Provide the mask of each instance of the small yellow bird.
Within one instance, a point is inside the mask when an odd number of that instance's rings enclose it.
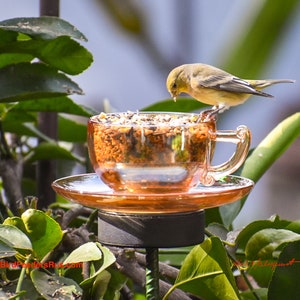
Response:
[[[166,85],[168,90],[175,101],[177,96],[182,93],[186,93],[203,103],[213,105],[217,112],[222,112],[231,106],[235,106],[243,103],[252,95],[257,95],[267,97],[273,97],[272,95],[259,91],[264,88],[277,83],[292,83],[296,81],[287,79],[269,80],[249,80],[241,79],[222,70],[209,65],[197,63],[198,64],[185,64],[177,67],[170,72],[167,78]]]

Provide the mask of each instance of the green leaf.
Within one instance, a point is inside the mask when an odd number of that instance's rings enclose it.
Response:
[[[4,45],[11,42],[16,41],[18,36],[18,33],[14,32],[7,31],[2,29],[0,29],[0,46]]]
[[[36,127],[37,119],[37,115],[35,114],[29,113],[25,111],[24,112],[20,111],[11,111],[7,113],[3,122],[3,128],[5,132],[8,132],[13,133],[19,136],[23,136],[36,137],[40,138],[42,140],[55,143],[54,142],[54,141],[48,137],[48,136],[43,133]]]
[[[270,283],[274,270],[277,264],[277,259],[268,259],[266,260],[259,260],[248,262],[248,266],[247,273],[254,278],[257,284],[261,287],[268,287]]]
[[[37,119],[36,115],[29,112],[13,111],[9,111],[9,112],[5,114],[4,118],[2,120],[3,124],[3,128],[5,132],[12,132],[14,133],[23,132],[23,130],[20,130],[20,126],[23,126],[23,124],[28,123],[34,123],[38,120]],[[27,133],[28,131],[24,129]]]
[[[249,240],[245,248],[246,258],[250,260],[267,259],[271,259],[275,257],[274,250],[280,250],[286,243],[300,240],[300,234],[295,233],[291,231],[283,229],[278,229],[268,228],[259,231],[252,236]]]
[[[134,300],[147,300],[145,295],[138,292],[136,292],[135,295]]]
[[[177,112],[191,112],[208,106],[194,99],[190,98],[177,98],[176,102],[173,100],[164,100],[153,104],[142,109],[140,110],[143,111],[158,111]]]
[[[216,208],[210,208],[205,210],[205,219],[207,226],[211,223],[218,223],[226,225],[221,216],[220,212],[219,207],[214,207]]]
[[[269,286],[268,299],[276,300],[289,299],[300,299],[299,279],[300,277],[300,241],[296,241],[288,244],[286,246],[282,251],[279,257],[276,268]]]
[[[300,220],[295,220],[297,221],[293,221],[288,224],[285,229],[290,230],[292,231],[300,234]]]
[[[86,125],[76,121],[69,118],[65,118],[61,116],[59,116],[58,121],[58,137],[60,141],[65,141],[74,143],[77,142],[82,142],[82,143],[86,142],[87,138],[87,127]]]
[[[21,122],[17,121],[13,123],[8,123],[4,125],[3,126],[4,131],[7,132],[13,133],[20,136],[32,136],[36,137],[36,134],[35,134],[23,124]]]
[[[271,228],[276,229],[289,229],[287,228],[291,221],[281,220],[277,215],[273,215],[269,220],[258,220],[251,223],[246,226],[242,229],[237,237],[236,242],[239,248],[241,249],[245,249],[246,245],[251,237],[256,233],[263,229]]]
[[[38,129],[34,124],[30,123],[23,123],[22,122],[21,127],[28,129],[31,134],[29,135],[31,136],[35,136],[41,139],[42,140],[46,141],[50,143],[53,143],[54,141]]]
[[[62,36],[51,40],[35,40],[17,41],[0,46],[0,53],[15,54],[15,56],[22,54],[26,54],[32,58],[37,58],[50,66],[67,73],[73,75],[79,74],[89,67],[93,60],[92,54],[85,48],[77,42],[66,36]]]
[[[31,228],[36,229],[36,226],[39,230],[39,235],[35,230],[32,240],[32,246],[36,257],[40,260],[49,252],[53,250],[61,241],[63,236],[63,233],[59,224],[52,218],[42,211],[37,210],[33,209],[27,209],[21,216],[22,220],[23,220],[27,230],[29,230],[29,224]],[[43,224],[40,222],[43,221]],[[40,227],[43,226],[43,228]]]
[[[68,22],[64,20],[57,17],[47,16],[41,16],[43,17],[27,18],[14,18],[6,20],[0,22],[0,29],[22,33],[35,38],[46,39],[52,39],[61,36],[69,36],[76,39],[87,41],[86,37],[76,28]]]
[[[10,65],[0,69],[0,80],[1,84],[0,95],[0,102],[11,102],[29,100],[48,97],[56,97],[60,95],[67,95],[76,93],[82,95],[82,91],[77,84],[72,81],[65,75],[43,64],[37,63],[32,64],[28,63],[21,63],[14,65]]]
[[[68,149],[65,148],[59,145],[54,142],[42,142],[37,146],[33,148],[26,158],[27,163],[28,162],[33,162],[38,160],[57,159],[74,160],[82,163],[84,161],[79,157],[77,156]]]
[[[128,280],[128,277],[127,277],[117,270],[113,268],[109,268],[109,270],[110,278],[109,283],[104,296],[103,299],[107,299],[116,300],[120,299],[120,291],[124,286]],[[102,290],[101,285],[101,281],[96,278],[93,284],[92,290],[92,294],[95,300],[96,299],[100,299],[97,296],[99,292],[98,289]],[[104,272],[100,273],[101,274]]]
[[[74,280],[65,277],[61,277],[56,275],[49,275],[37,269],[31,271],[30,276],[35,287],[40,294],[46,299],[52,300],[54,299],[62,299],[66,300],[81,299],[82,295],[82,290]]]
[[[68,257],[64,260],[63,264],[75,263],[80,262],[86,262],[90,261],[99,260],[102,258],[102,253],[100,249],[97,245],[98,244],[91,242],[89,242],[82,245],[76,249],[71,252]]]
[[[259,296],[259,300],[268,300],[267,296],[268,290],[267,288],[257,288],[259,289],[254,289],[254,292]],[[240,294],[242,300],[258,300],[257,297],[254,296],[252,291],[245,291]]]
[[[212,223],[208,225],[205,230],[211,235],[219,237],[221,240],[226,241],[229,232],[228,231],[224,226],[224,225],[216,223]]]
[[[24,112],[58,112],[87,117],[89,117],[94,114],[97,114],[97,112],[93,110],[82,105],[78,104],[71,99],[65,96],[60,97],[55,97],[40,99],[31,100],[19,102],[14,105],[7,114],[17,111]]]
[[[94,264],[96,268],[96,272],[89,278],[81,282],[80,285],[83,287],[90,286],[98,274],[105,270],[114,263],[115,263],[116,259],[112,252],[107,248],[108,247],[103,246],[97,242],[95,243],[100,250],[101,250],[102,254],[102,258],[101,260],[94,263]]]
[[[13,256],[18,252],[12,247],[7,244],[6,241],[1,240],[1,237],[0,240],[0,259]],[[0,269],[3,268],[2,263],[0,260]],[[5,265],[4,267],[6,267]]]
[[[24,234],[21,230],[14,226],[8,225],[0,225],[0,240],[4,243],[8,245],[10,247],[17,249],[21,249],[32,250],[33,248],[31,242],[25,233]]]
[[[215,237],[212,237],[207,239],[201,244],[195,247],[186,258],[181,268],[177,279],[174,285],[168,292],[163,299],[166,300],[175,288],[179,288],[185,291],[205,299],[215,300],[216,299],[224,299],[224,295],[226,295],[226,299],[240,299],[231,269],[225,248],[219,238]]]
[[[109,283],[111,279],[111,275],[108,271],[104,270],[99,274],[97,275],[93,284],[93,299],[97,299],[101,300],[104,299],[104,295],[105,295],[109,285]],[[105,298],[107,299],[111,299],[113,300],[113,298]]]
[[[59,37],[54,40],[43,42],[43,45],[33,45],[36,50],[37,57],[51,66],[56,68],[71,75],[76,75],[82,72],[90,66],[93,61],[93,57],[91,53],[77,42],[73,40],[68,37]]]
[[[2,68],[8,65],[21,63],[24,62],[29,62],[33,60],[34,58],[35,57],[30,54],[10,53],[4,53],[0,54],[0,68]]]
[[[8,217],[3,221],[3,225],[9,225],[14,226],[21,230],[22,232],[26,234],[27,233],[26,230],[23,220],[19,217],[18,216],[14,216],[12,217]]]
[[[80,284],[84,285],[91,282],[94,278],[104,270],[114,263],[116,259],[109,249],[103,246],[97,242],[96,243],[92,242],[89,242],[82,245],[70,253],[68,257],[64,260],[63,265],[72,263],[85,262],[100,261],[100,266],[93,275],[93,276],[89,278]]]
[[[10,284],[5,285],[0,288],[3,293],[0,293],[0,299],[3,300],[16,300],[20,299],[25,300],[33,299],[38,300],[40,296],[37,292],[30,278],[29,278],[25,276],[22,281],[22,289],[21,291],[16,293],[17,283],[19,282],[15,281],[11,281]],[[9,294],[9,299],[8,297]]]

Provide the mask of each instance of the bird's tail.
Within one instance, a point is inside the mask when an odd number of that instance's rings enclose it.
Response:
[[[272,79],[268,80],[248,80],[248,81],[256,91],[254,94],[266,97],[273,97],[273,95],[263,92],[261,90],[271,85],[281,83],[294,83],[295,81],[296,80],[284,79]]]
[[[258,89],[262,89],[271,85],[281,83],[294,83],[295,81],[296,80],[284,79],[272,79],[268,80],[256,80],[250,81],[253,86]]]

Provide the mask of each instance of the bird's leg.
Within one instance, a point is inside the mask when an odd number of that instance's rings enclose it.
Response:
[[[209,120],[217,121],[219,114],[224,112],[224,111],[228,109],[226,106],[222,105],[218,106],[214,106],[210,109],[202,111],[199,116],[197,120],[197,122],[204,121],[211,121]]]
[[[218,117],[218,115],[221,109],[223,109],[223,107],[221,108],[217,106],[214,106],[210,109],[208,109],[201,112],[198,117],[197,122],[204,121],[211,121],[209,120],[217,121]]]
[[[216,122],[218,118],[218,111],[217,111],[214,109],[209,109],[207,110],[203,110],[205,111],[200,112],[199,117],[197,119],[197,123],[199,122],[203,122],[212,121]]]
[[[228,107],[224,105],[220,105],[216,106],[212,106],[214,107],[210,110],[212,110],[212,114],[216,114],[214,113],[220,114],[224,112],[224,111],[228,109]]]

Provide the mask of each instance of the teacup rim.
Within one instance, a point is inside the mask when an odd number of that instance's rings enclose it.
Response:
[[[98,114],[91,116],[90,116],[88,121],[89,123],[105,125],[113,125],[123,127],[130,125],[130,126],[139,125],[134,123],[130,124],[107,124],[103,123],[98,120],[94,119],[98,117],[102,114],[108,115],[127,114],[133,113],[131,114],[149,115],[154,114],[161,115],[165,115],[169,114],[174,115],[191,116],[200,116],[200,114],[199,113],[191,112],[187,112],[167,111],[118,111],[114,112],[107,112],[109,113],[102,112]],[[200,121],[196,120],[193,122],[186,123],[180,124],[169,124],[170,127],[178,127],[189,126],[197,124],[205,124],[207,123],[212,124],[216,124],[216,120],[212,119],[202,120]],[[153,124],[149,124],[149,126],[153,126]],[[142,124],[146,126],[148,125],[146,124]]]

